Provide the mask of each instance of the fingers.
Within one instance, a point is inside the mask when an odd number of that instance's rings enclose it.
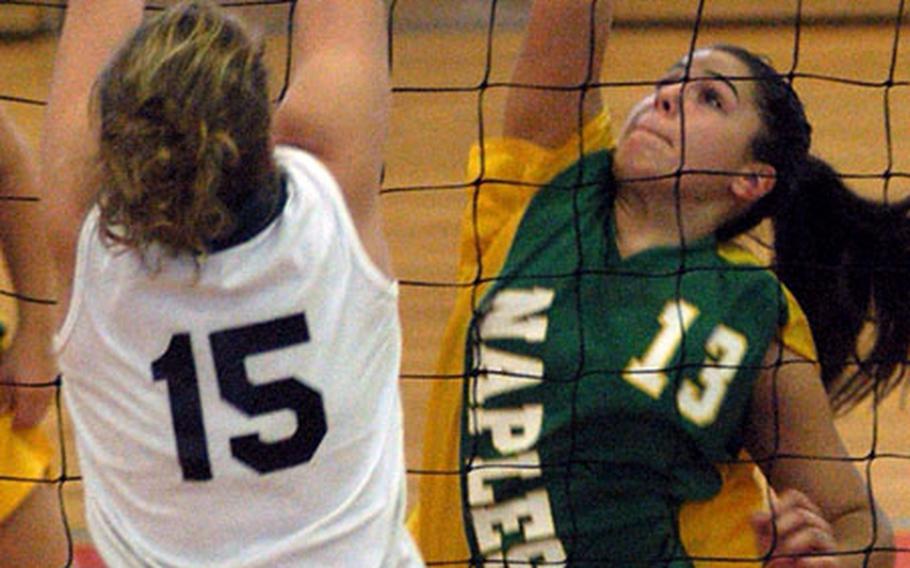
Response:
[[[789,490],[776,497],[772,495],[770,512],[759,513],[753,517],[753,527],[762,550],[770,553],[770,560],[765,566],[775,568],[791,567],[806,568],[837,567],[837,560],[830,556],[819,556],[820,553],[835,551],[837,544],[832,527],[823,516],[819,507],[800,491]]]
[[[821,516],[823,511],[810,499],[804,494],[798,490],[790,489],[785,491],[781,495],[771,494],[771,501],[772,509],[779,508],[779,509],[800,508],[810,511],[815,514]]]

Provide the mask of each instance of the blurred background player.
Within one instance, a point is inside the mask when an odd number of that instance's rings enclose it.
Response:
[[[56,372],[51,347],[54,319],[53,309],[44,303],[21,300],[17,302],[3,302],[0,317],[3,351],[0,355],[0,477],[0,562],[1,567],[19,568],[64,566],[67,558],[67,543],[57,485],[29,482],[46,478],[55,451],[40,426],[56,390],[54,379]],[[17,200],[15,198],[34,198],[37,194],[35,169],[25,143],[4,110],[0,106],[0,195],[10,199],[0,202],[0,241],[14,288],[25,296],[47,300],[53,296],[52,267],[42,224],[37,209],[44,204]]]
[[[72,0],[68,6],[52,83],[41,157],[54,207],[48,225],[67,300],[56,343],[84,481],[87,523],[98,551],[111,566],[422,566],[404,527],[404,472],[398,378],[401,345],[396,292],[376,205],[390,98],[385,9],[380,0],[305,1],[295,5],[290,86],[272,121],[262,48],[238,22],[209,1],[182,2],[142,23],[142,1]]]

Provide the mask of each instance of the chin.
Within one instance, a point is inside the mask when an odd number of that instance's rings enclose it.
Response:
[[[624,183],[674,184],[679,163],[670,163],[665,160],[655,160],[643,155],[627,156],[617,153],[614,165],[614,173],[617,180]]]
[[[673,176],[679,169],[680,157],[667,146],[652,136],[637,136],[633,134],[622,139],[617,147],[614,157],[614,169],[617,179],[630,182],[643,181],[653,182],[658,181],[664,176]]]

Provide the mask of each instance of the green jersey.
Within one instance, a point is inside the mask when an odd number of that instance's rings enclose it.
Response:
[[[709,499],[720,491],[722,480],[715,464],[735,461],[742,444],[743,425],[762,360],[789,315],[783,290],[773,274],[754,265],[733,263],[724,256],[723,247],[710,237],[678,247],[654,248],[624,259],[615,246],[611,154],[603,151],[585,156],[536,193],[524,213],[497,279],[488,287],[471,320],[467,335],[461,435],[461,470],[463,509],[473,563],[498,559],[563,562],[574,565],[657,566],[691,566],[680,538],[679,513],[683,503]]]

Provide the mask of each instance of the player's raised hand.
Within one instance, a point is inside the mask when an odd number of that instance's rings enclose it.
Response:
[[[758,540],[759,550],[769,554],[766,568],[836,568],[842,565],[837,556],[824,556],[825,552],[835,552],[837,543],[833,529],[823,516],[820,508],[801,492],[794,490],[786,490],[779,496],[772,494],[770,511],[758,513],[753,517],[753,524]]]

